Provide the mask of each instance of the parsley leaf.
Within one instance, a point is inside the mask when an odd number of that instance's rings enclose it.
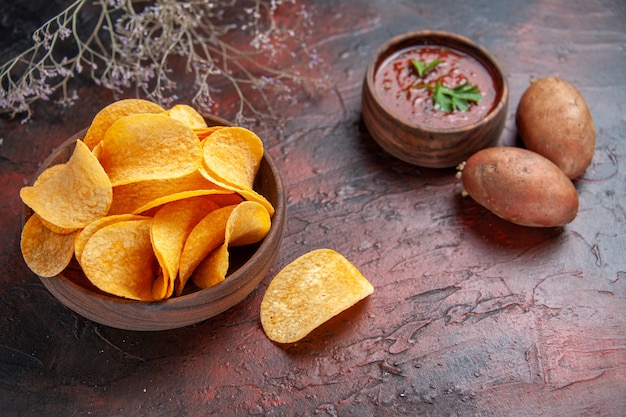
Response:
[[[445,112],[449,113],[455,110],[463,111],[467,111],[469,107],[469,102],[479,102],[483,99],[478,87],[466,82],[451,89],[442,85],[439,81],[435,86],[432,97],[435,104],[435,108]]]
[[[421,78],[433,69],[442,62],[438,59],[436,59],[427,64],[424,61],[412,59],[411,63],[413,67],[417,72],[419,77]]]

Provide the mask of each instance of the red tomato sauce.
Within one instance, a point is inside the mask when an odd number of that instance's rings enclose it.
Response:
[[[478,60],[462,52],[444,47],[416,46],[399,52],[389,57],[378,69],[374,79],[376,93],[385,106],[400,118],[411,124],[436,128],[460,127],[477,122],[492,110],[496,96],[494,83],[489,73]],[[467,82],[478,87],[482,97],[480,102],[470,102],[469,110],[447,113],[435,108],[432,98],[432,90],[417,87],[427,85],[434,86],[438,82],[451,89]],[[427,64],[438,58],[440,63],[421,78],[411,63],[412,60],[422,61]]]

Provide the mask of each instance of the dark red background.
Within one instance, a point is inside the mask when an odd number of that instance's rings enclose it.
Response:
[[[241,304],[210,320],[183,329],[149,333],[118,330],[83,319],[56,301],[24,264],[19,251],[21,205],[18,189],[31,181],[39,163],[69,136],[88,125],[96,112],[117,97],[85,80],[77,82],[80,105],[61,110],[49,102],[37,103],[33,119],[24,124],[4,117],[0,121],[0,414],[4,416],[78,415],[163,416],[179,415],[364,416],[418,415],[497,416],[622,416],[626,407],[626,176],[623,166],[626,149],[626,4],[619,0],[442,1],[350,1],[305,2],[311,16],[307,45],[318,54],[322,66],[310,69],[302,62],[304,73],[326,79],[322,86],[293,92],[293,100],[274,103],[284,120],[258,129],[282,174],[288,197],[288,228],[277,260],[262,284]],[[576,185],[581,200],[577,220],[560,229],[533,229],[509,225],[460,195],[461,187],[452,170],[421,169],[398,161],[381,151],[363,128],[360,111],[361,85],[366,65],[375,48],[394,35],[421,29],[449,30],[481,43],[498,59],[506,73],[511,91],[509,117],[500,144],[518,145],[513,117],[520,97],[532,77],[559,75],[577,86],[589,104],[597,126],[597,145],[593,163]],[[281,347],[266,339],[259,322],[259,303],[272,276],[299,255],[324,246],[345,254],[377,288],[370,298],[326,324],[297,344]],[[235,116],[224,96],[220,116],[231,119]],[[4,19],[3,32],[12,31],[9,17]],[[299,64],[285,57],[285,66]]]

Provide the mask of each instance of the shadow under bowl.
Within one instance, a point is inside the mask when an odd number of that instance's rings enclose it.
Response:
[[[230,269],[225,281],[206,289],[200,289],[188,283],[182,295],[173,297],[166,300],[152,302],[129,300],[103,293],[90,283],[74,258],[66,269],[57,276],[52,278],[40,277],[41,282],[62,304],[80,315],[98,323],[121,329],[141,331],[154,331],[178,328],[204,321],[236,305],[249,295],[258,285],[271,267],[282,242],[286,221],[286,204],[283,185],[279,172],[270,156],[265,152],[255,180],[254,189],[268,200],[275,208],[270,230],[263,240],[256,244],[230,249]],[[84,138],[85,129],[71,137],[52,153],[42,165],[37,175],[50,166],[66,162],[72,154],[77,139]],[[226,126],[232,124],[214,115],[204,115],[209,126]],[[25,205],[24,214],[24,223],[33,212]]]
[[[462,36],[448,32],[434,31],[419,31],[405,34],[392,38],[377,49],[368,65],[363,84],[362,99],[362,115],[364,123],[373,139],[386,151],[397,158],[415,165],[432,168],[444,168],[456,166],[477,151],[495,145],[504,129],[508,108],[509,89],[503,70],[495,59],[485,48]],[[383,101],[377,92],[375,79],[382,66],[395,56],[413,48],[420,47],[441,47],[459,52],[475,59],[487,72],[492,81],[494,95],[493,104],[484,117],[470,124],[450,127],[433,127],[413,122],[399,114]]]

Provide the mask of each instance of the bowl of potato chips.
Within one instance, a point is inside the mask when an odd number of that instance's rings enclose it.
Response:
[[[286,222],[286,203],[280,174],[270,156],[264,152],[262,140],[251,130],[235,126],[213,115],[202,115],[189,106],[181,104],[166,109],[145,100],[128,99],[112,103],[95,116],[90,126],[68,139],[42,165],[33,184],[22,188],[19,194],[25,205],[21,249],[27,265],[58,300],[75,312],[98,323],[127,330],[165,330],[191,325],[210,318],[236,305],[255,289],[271,267],[280,247]]]

